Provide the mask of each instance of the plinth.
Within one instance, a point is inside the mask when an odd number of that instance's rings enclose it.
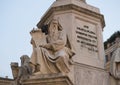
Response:
[[[66,76],[61,74],[47,74],[45,75],[38,75],[34,76],[34,75],[29,78],[31,79],[24,80],[22,84],[23,85],[73,85],[73,84],[69,78],[69,77]]]

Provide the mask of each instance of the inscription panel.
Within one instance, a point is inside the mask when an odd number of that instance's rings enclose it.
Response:
[[[97,48],[98,44],[97,37],[96,25],[92,23],[82,20],[78,19],[76,19],[76,23],[77,21],[76,26],[76,34],[77,40],[76,40],[79,45],[80,53],[82,55],[88,57],[93,56],[95,58],[99,57],[98,56],[98,46]]]

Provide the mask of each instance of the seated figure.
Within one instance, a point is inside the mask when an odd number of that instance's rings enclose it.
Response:
[[[68,44],[67,41],[68,41],[65,32],[64,32],[62,27],[56,19],[53,19],[50,23],[47,30],[46,39],[46,43],[39,44],[39,48],[37,45],[36,47],[36,40],[34,38],[32,39],[33,51],[30,61],[30,63],[31,63],[34,70],[33,69],[33,73],[38,74],[42,74],[59,73],[64,73],[62,74],[70,72],[70,66],[72,57],[75,53],[69,48],[67,44]],[[43,40],[39,38],[39,41]]]
[[[110,64],[110,74],[116,79],[120,79],[120,44],[119,42],[118,47],[114,52],[111,59]]]

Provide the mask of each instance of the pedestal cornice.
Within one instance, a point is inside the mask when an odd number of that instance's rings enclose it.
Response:
[[[45,14],[38,23],[37,26],[39,29],[42,25],[42,23],[43,25],[47,18],[48,19],[54,12],[58,11],[61,11],[74,10],[85,14],[96,18],[100,19],[102,27],[103,29],[105,25],[104,18],[104,16],[103,15],[90,10],[77,6],[73,4],[67,4],[69,5],[65,5],[56,7],[51,7]]]
[[[24,80],[22,85],[39,85],[37,84],[44,85],[73,85],[73,84],[70,79],[66,76],[64,76],[60,74],[45,74],[47,75],[43,75],[31,76],[31,78],[27,80]]]

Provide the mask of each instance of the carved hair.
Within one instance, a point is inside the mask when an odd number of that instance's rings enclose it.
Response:
[[[58,20],[56,19],[52,19],[50,22],[48,27],[50,27],[50,25],[55,23],[56,24],[58,25],[58,30],[60,31],[64,30],[63,29]]]

